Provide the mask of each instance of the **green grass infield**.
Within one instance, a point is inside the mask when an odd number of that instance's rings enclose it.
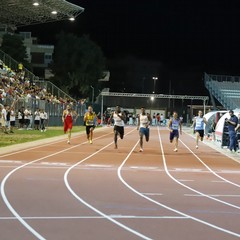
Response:
[[[64,135],[63,127],[48,127],[45,132],[42,132],[38,130],[30,130],[22,129],[24,130],[15,129],[13,133],[7,133],[9,134],[3,133],[0,128],[0,147],[4,147],[22,143],[30,142],[34,141],[53,137],[62,136]],[[82,132],[86,130],[84,126],[74,126],[72,129],[72,133]]]

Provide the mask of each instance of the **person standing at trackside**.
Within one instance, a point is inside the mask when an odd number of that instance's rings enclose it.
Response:
[[[229,141],[229,150],[232,152],[233,149],[235,153],[236,151],[237,146],[236,141],[236,132],[235,128],[237,127],[238,123],[238,118],[234,115],[234,111],[232,110],[229,111],[230,119],[225,119],[225,121],[228,125]]]
[[[126,117],[124,112],[121,112],[121,108],[118,106],[116,106],[115,110],[111,115],[109,120],[109,124],[112,120],[113,118],[114,122],[114,137],[115,149],[119,148],[118,147],[117,142],[118,134],[122,140],[124,136],[124,121]]]
[[[238,115],[238,123],[235,129],[236,133],[237,144],[238,148],[238,154],[240,151],[240,112]]]
[[[84,120],[86,128],[86,132],[87,138],[90,144],[92,144],[93,134],[93,132],[97,123],[97,117],[95,113],[94,111],[93,113],[93,109],[92,106],[88,106],[88,110],[85,114],[84,116]]]
[[[150,115],[147,115],[143,106],[141,109],[141,112],[138,117],[138,125],[137,130],[139,130],[140,142],[140,152],[143,152],[143,136],[145,136],[145,139],[147,143],[149,140],[150,133],[149,126],[151,122],[151,118]]]
[[[168,127],[170,131],[170,143],[172,143],[174,139],[175,142],[174,145],[175,146],[174,151],[177,152],[178,150],[178,143],[179,135],[179,131],[180,129],[180,134],[182,134],[182,125],[181,121],[178,117],[178,113],[177,112],[173,112],[173,114],[172,119],[171,117],[168,123]]]
[[[70,105],[67,105],[66,109],[63,112],[62,117],[62,121],[64,125],[64,133],[68,135],[67,139],[67,143],[70,144],[71,136],[71,134],[73,122],[77,120],[78,116],[77,112],[73,110],[72,109]]]
[[[203,113],[202,111],[198,111],[198,116],[194,118],[193,123],[194,129],[196,136],[196,149],[200,148],[199,147],[198,142],[199,144],[199,138],[202,142],[203,141],[204,133],[204,123],[207,124],[207,122],[205,118],[204,116],[203,118]]]
[[[46,128],[45,123],[46,125],[47,113],[43,110],[45,109],[40,109],[40,128],[41,132],[46,132]]]

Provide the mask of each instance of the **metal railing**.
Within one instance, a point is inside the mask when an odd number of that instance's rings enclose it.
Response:
[[[10,68],[14,71],[18,70],[18,68],[19,62],[18,62],[15,60],[9,55],[1,50],[0,51],[0,60],[2,60],[5,65],[9,68]],[[23,66],[23,69],[25,73],[25,77],[33,81],[38,78],[33,74],[33,73]]]

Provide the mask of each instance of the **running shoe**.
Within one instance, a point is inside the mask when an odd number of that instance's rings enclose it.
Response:
[[[92,140],[89,140],[89,143],[92,144],[93,143]]]
[[[144,149],[140,148],[139,152],[143,152],[143,150]]]
[[[198,145],[196,145],[196,149],[198,149]]]
[[[67,143],[70,144],[70,141],[68,139]]]
[[[177,152],[179,150],[176,148],[175,147],[174,152]]]

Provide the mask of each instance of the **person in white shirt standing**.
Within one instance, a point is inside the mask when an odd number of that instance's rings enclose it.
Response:
[[[38,108],[37,108],[34,114],[34,128],[35,130],[39,130],[40,120],[40,112]]]
[[[122,140],[124,136],[124,127],[125,113],[123,112],[121,112],[121,108],[118,106],[116,106],[116,108],[114,112],[112,113],[110,118],[109,121],[110,122],[111,122],[113,118],[114,122],[114,137],[115,149],[119,148],[117,144],[118,134]]]
[[[6,111],[7,105],[4,105],[2,108],[1,114],[2,118],[1,116],[2,131],[7,134],[8,134],[7,127],[7,109]]]
[[[145,139],[147,143],[149,140],[150,133],[149,126],[151,122],[151,116],[148,114],[146,114],[145,109],[143,106],[141,109],[141,112],[138,117],[138,125],[137,130],[139,130],[140,142],[140,152],[143,152],[143,136],[145,136]]]

